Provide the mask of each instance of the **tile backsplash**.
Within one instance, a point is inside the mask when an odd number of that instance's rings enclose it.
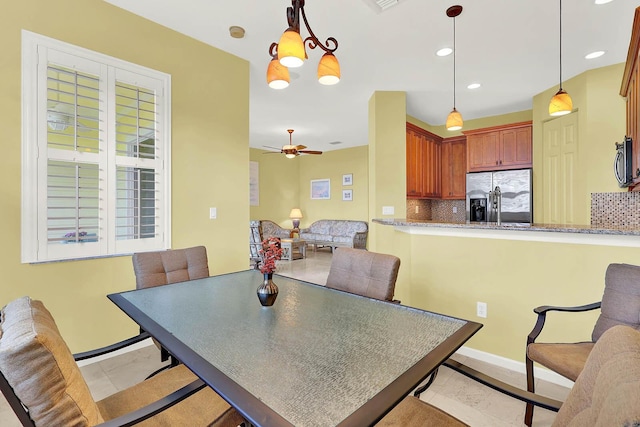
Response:
[[[407,214],[405,218],[415,220],[431,220],[441,222],[465,222],[466,218],[465,207],[465,200],[447,200],[413,199],[407,199]],[[457,212],[454,214],[454,207]]]
[[[640,192],[618,192],[614,193],[591,193],[591,225],[601,227],[627,227],[640,228]]]

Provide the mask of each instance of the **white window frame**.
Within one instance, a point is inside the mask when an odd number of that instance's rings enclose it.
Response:
[[[31,263],[110,256],[126,255],[136,252],[167,249],[171,247],[171,169],[170,164],[171,142],[171,75],[164,73],[37,34],[23,29],[22,34],[22,168],[21,259],[23,263]],[[99,157],[100,175],[106,177],[100,188],[100,212],[98,241],[69,244],[48,244],[47,239],[47,170],[41,165],[48,160],[47,133],[47,95],[46,74],[49,58],[64,57],[72,54],[78,62],[89,61],[100,65],[100,92],[105,91],[105,111],[100,111],[100,134],[99,154],[86,154]],[[151,82],[156,89],[157,126],[155,132],[156,150],[156,159],[144,159],[115,156],[116,132],[115,80],[148,88]],[[157,236],[153,238],[116,240],[116,166],[146,168],[151,165],[159,177],[156,191],[158,195]],[[69,151],[70,159],[80,159],[85,153]]]

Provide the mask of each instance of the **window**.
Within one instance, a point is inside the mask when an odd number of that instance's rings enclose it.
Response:
[[[170,248],[170,76],[165,74],[29,32],[23,30],[23,44],[22,237],[22,262],[36,262],[126,254],[135,252]]]

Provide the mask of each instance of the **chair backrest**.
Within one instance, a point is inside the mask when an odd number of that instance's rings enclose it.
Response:
[[[392,301],[400,263],[400,259],[392,255],[370,252],[363,249],[343,248],[338,248],[334,251],[326,286],[328,287],[382,300]]]
[[[263,240],[271,237],[286,238],[290,238],[290,230],[284,228],[280,226],[274,222],[269,220],[261,220],[260,224],[262,228],[262,236]]]
[[[582,371],[554,420],[553,426],[640,426],[640,332],[624,325],[616,325],[604,332],[593,348]]]
[[[250,254],[250,258],[252,261],[259,262],[261,261],[260,251],[262,248],[263,235],[261,221],[250,221],[250,232],[249,236]]]
[[[625,264],[610,264],[606,270],[605,279],[605,286],[601,306],[601,313],[595,325],[592,335],[592,340],[596,342],[606,330],[616,325],[626,325],[640,331],[640,266]]]
[[[24,426],[33,425],[28,422],[30,417],[37,426],[93,426],[104,421],[77,364],[71,352],[61,336],[53,318],[42,302],[23,297],[8,303],[1,311],[0,332],[0,372],[7,382],[0,381],[0,387]],[[19,405],[13,405],[18,399],[28,410],[21,413]]]
[[[133,265],[136,278],[136,288],[138,289],[203,278],[209,276],[208,262],[206,248],[202,246],[187,248],[153,252],[135,253],[132,258]]]

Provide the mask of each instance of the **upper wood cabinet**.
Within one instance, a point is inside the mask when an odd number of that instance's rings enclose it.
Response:
[[[467,171],[469,172],[526,168],[532,166],[532,121],[527,121],[508,125],[479,129],[463,132],[467,138]]]
[[[407,197],[412,198],[439,198],[441,193],[441,169],[440,154],[442,138],[408,122],[406,125],[406,161],[407,183]]]
[[[466,195],[466,168],[467,164],[466,157],[467,152],[466,141],[466,136],[447,138],[442,141],[441,148],[441,168],[442,172],[441,187],[441,199],[465,199]]]
[[[623,76],[620,94],[627,99],[626,112],[626,135],[632,138],[632,169],[633,183],[630,189],[636,191],[640,190],[640,186],[637,185],[640,181],[640,96],[640,6],[636,9],[626,64]]]

